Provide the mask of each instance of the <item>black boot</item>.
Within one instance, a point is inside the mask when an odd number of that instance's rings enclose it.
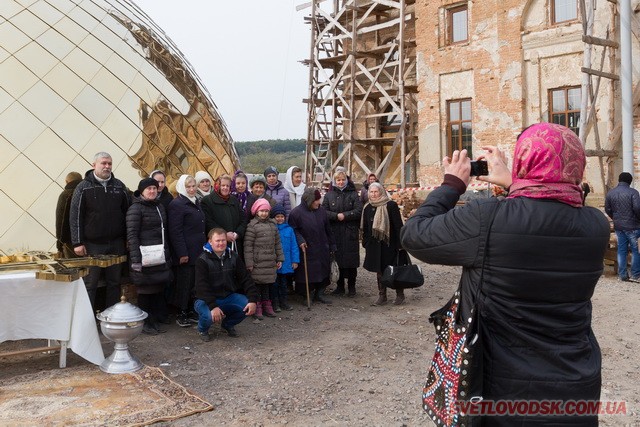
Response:
[[[293,310],[293,307],[288,304],[287,299],[288,298],[281,298],[280,300],[280,304],[279,304],[282,310],[290,311]]]
[[[337,285],[336,289],[330,294],[335,295],[344,295],[345,293],[345,284],[344,279],[339,279],[337,283]]]
[[[143,326],[142,333],[149,335],[157,335],[158,331],[154,328],[152,322],[149,320],[145,319]]]
[[[313,301],[315,301],[319,302],[323,304],[330,304],[333,302],[332,301],[324,297],[324,291],[326,287],[325,285],[324,287],[320,287],[316,288],[314,293],[313,296]]]
[[[386,287],[381,284],[381,279],[379,275],[378,278],[378,282],[377,280],[379,294],[378,298],[373,304],[372,302],[372,306],[379,306],[384,305],[388,302],[387,301]]]
[[[356,279],[355,277],[353,278],[349,278],[348,281],[348,292],[347,296],[350,297],[355,297],[356,295],[356,288],[355,290],[356,284]]]
[[[396,305],[400,305],[404,304],[405,300],[404,289],[400,288],[398,289],[396,289],[396,298],[393,304]]]

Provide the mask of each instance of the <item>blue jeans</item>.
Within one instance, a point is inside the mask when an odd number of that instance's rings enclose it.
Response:
[[[222,328],[226,329],[231,328],[243,321],[246,317],[244,309],[248,303],[248,299],[244,294],[233,293],[225,298],[216,300],[217,306],[221,309],[225,316],[221,323]],[[213,324],[211,311],[205,301],[197,299],[194,304],[194,308],[199,317],[197,330],[201,332],[207,332]]]
[[[616,230],[615,232],[618,240],[617,249],[618,275],[621,280],[625,280],[629,278],[627,266],[627,257],[629,245],[631,249],[631,278],[636,279],[640,279],[640,256],[638,248],[638,237],[640,237],[640,230],[634,230],[620,231]]]

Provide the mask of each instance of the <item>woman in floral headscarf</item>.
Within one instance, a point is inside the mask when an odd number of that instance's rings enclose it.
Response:
[[[508,188],[508,197],[471,200],[459,208],[453,209],[470,181],[470,163],[465,149],[443,159],[445,174],[443,184],[432,193],[401,230],[401,244],[416,258],[429,263],[462,266],[460,309],[465,320],[473,316],[470,309],[475,300],[477,307],[476,324],[480,347],[473,347],[481,364],[470,373],[470,399],[479,396],[485,400],[516,399],[531,402],[599,400],[601,381],[601,353],[591,326],[591,297],[603,269],[603,257],[610,235],[608,221],[598,209],[582,206],[581,182],[586,162],[583,146],[575,133],[560,124],[540,123],[527,128],[517,139],[512,169],[509,173],[503,153],[494,146],[483,147],[490,174],[479,179]],[[597,416],[537,416],[526,419],[516,416],[484,417],[469,422],[502,426],[520,425],[529,420],[544,425],[598,425]]]
[[[231,194],[237,198],[240,203],[242,209],[246,210],[247,203],[248,197],[251,194],[248,188],[248,177],[242,170],[237,170],[232,179],[231,188]]]

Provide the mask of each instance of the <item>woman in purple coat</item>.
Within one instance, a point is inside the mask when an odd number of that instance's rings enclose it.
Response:
[[[294,229],[299,247],[307,256],[301,256],[300,265],[295,272],[296,292],[304,295],[306,282],[305,273],[306,269],[309,283],[309,289],[313,294],[313,300],[323,303],[331,303],[328,299],[323,297],[324,290],[329,283],[331,255],[336,249],[335,241],[330,227],[326,210],[320,204],[321,195],[319,190],[313,187],[307,187],[302,196],[302,203],[291,211],[288,221],[289,225]]]
[[[289,192],[283,185],[283,184],[278,178],[278,171],[274,166],[270,166],[264,170],[264,174],[266,181],[266,186],[265,193],[275,200],[275,204],[280,204],[285,208],[286,216],[287,218],[290,213],[291,207]]]

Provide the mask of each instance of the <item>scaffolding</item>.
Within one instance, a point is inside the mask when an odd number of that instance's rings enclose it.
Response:
[[[306,147],[305,172],[307,182],[316,185],[328,184],[337,166],[343,166],[354,180],[364,179],[369,173],[375,173],[382,182],[403,187],[416,183],[418,160],[416,83],[415,25],[414,0],[313,0],[298,8],[311,7],[311,14],[304,19],[311,27],[311,46],[309,59],[303,62],[309,66],[309,96],[305,101],[308,105],[308,123]]]
[[[621,36],[617,32],[620,17],[618,9],[619,5],[617,1],[608,1],[601,5],[609,9],[608,14],[610,21],[602,38],[594,36],[595,12],[597,8],[597,0],[580,0],[579,6],[583,29],[582,39],[584,43],[583,64],[581,70],[583,74],[579,134],[581,140],[584,146],[592,131],[596,149],[585,149],[587,157],[597,157],[602,187],[605,193],[617,184],[613,176],[614,170],[611,164],[620,158],[621,150],[622,122],[614,115],[610,116],[608,127],[608,137],[605,144],[608,148],[603,148],[599,129],[597,125],[598,95],[600,91],[602,78],[607,79],[611,93],[615,93],[620,78],[617,73],[620,60],[619,48],[620,44],[614,40]],[[630,96],[634,116],[639,113],[640,99],[640,83],[636,83]],[[631,30],[636,39],[640,39],[640,21],[632,14],[631,19]],[[610,107],[611,111],[621,108],[620,104]],[[599,57],[599,64],[594,64],[594,59]],[[611,71],[604,71],[605,67]]]

